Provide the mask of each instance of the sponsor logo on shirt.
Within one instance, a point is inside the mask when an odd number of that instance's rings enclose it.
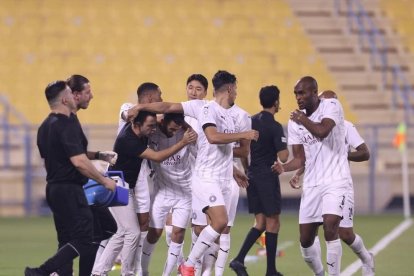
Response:
[[[182,157],[178,154],[174,155],[173,155],[168,158],[162,162],[163,165],[168,166],[174,166],[180,164],[181,162]]]
[[[318,143],[321,141],[320,139],[316,137],[309,133],[310,134],[305,134],[307,135],[302,136],[300,140],[302,144],[311,145]]]

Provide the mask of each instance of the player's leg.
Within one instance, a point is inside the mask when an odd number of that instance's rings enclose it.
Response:
[[[326,187],[321,187],[322,195],[322,209],[323,225],[324,235],[327,247],[327,272],[331,275],[340,275],[340,269],[342,253],[342,246],[339,237],[339,224],[344,214],[344,210],[343,210],[347,194],[347,185],[339,183],[335,183],[335,185],[326,185]]]
[[[313,272],[316,275],[324,276],[324,270],[321,258],[320,249],[320,245],[314,243],[315,238],[319,226],[322,222],[322,212],[321,195],[319,187],[304,187],[302,193],[299,215],[300,246],[303,259]]]
[[[180,256],[182,256],[182,252],[183,244],[184,240],[185,230],[187,226],[192,212],[191,209],[191,197],[188,198],[177,200],[172,213],[172,223],[173,229],[171,238],[171,242],[168,250],[166,263],[165,264],[163,275],[170,275],[172,272],[182,260],[180,260]]]
[[[231,261],[229,265],[231,269],[235,271],[237,275],[247,275],[246,269],[244,265],[244,260],[249,251],[256,241],[261,235],[265,229],[265,217],[263,213],[263,208],[256,186],[256,184],[253,177],[249,181],[249,185],[247,189],[247,197],[248,201],[249,213],[255,214],[255,223],[254,225],[247,234],[241,248],[235,258]]]
[[[151,220],[149,224],[149,230],[147,235],[143,242],[142,250],[141,263],[142,275],[148,275],[149,271],[148,269],[152,254],[155,248],[156,243],[159,239],[162,234],[166,219],[168,213],[171,208],[172,204],[171,200],[165,198],[162,193],[157,193],[154,197],[151,208]]]
[[[224,229],[227,225],[228,221],[227,211],[225,205],[220,183],[210,179],[200,179],[194,174],[192,181],[198,185],[193,185],[193,200],[195,198],[201,201],[205,207],[203,211],[208,215],[211,221],[209,225],[201,232],[185,263],[181,271],[187,273],[191,275],[194,274],[194,267],[206,250],[217,240]]]
[[[363,264],[362,270],[364,275],[375,275],[374,260],[373,256],[366,248],[362,239],[358,234],[354,233],[353,226],[354,207],[354,203],[353,188],[348,192],[344,207],[344,214],[343,218],[340,223],[339,228],[339,235],[341,240],[346,243],[361,260]]]
[[[166,241],[168,247],[171,241],[172,229],[172,211],[170,211],[167,216],[167,217],[164,229],[165,229],[165,233]]]
[[[208,225],[208,221],[207,216],[202,210],[204,206],[201,206],[201,202],[195,198],[193,198],[192,201],[192,230],[191,234],[192,242],[190,251],[191,251],[203,229]],[[200,258],[199,262],[196,263],[195,268],[195,274],[196,276],[200,276],[201,274],[202,269],[202,265],[204,261],[204,256],[203,254]]]

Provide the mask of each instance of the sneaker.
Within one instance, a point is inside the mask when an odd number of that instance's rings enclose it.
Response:
[[[365,276],[374,276],[375,274],[375,266],[374,257],[373,253],[370,252],[371,259],[368,263],[364,263],[362,266],[362,275]]]
[[[237,276],[248,276],[248,274],[246,268],[243,263],[235,259],[230,262],[229,267],[235,272]]]
[[[24,273],[25,276],[47,276],[50,274],[45,273],[39,268],[32,268],[26,267]]]
[[[193,276],[195,275],[195,271],[193,266],[186,266],[185,264],[181,264],[179,267],[179,272],[180,272],[182,276]]]

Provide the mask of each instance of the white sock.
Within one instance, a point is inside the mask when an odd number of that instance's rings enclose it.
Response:
[[[96,254],[95,260],[95,264],[96,264],[103,252],[106,246],[109,241],[109,239],[105,239],[107,240],[102,240],[100,243],[99,247]]]
[[[319,252],[318,251],[317,245],[313,244],[313,245],[307,248],[302,248],[304,247],[300,246],[302,256],[307,264],[314,273],[315,275],[319,275],[324,272],[323,265],[321,260],[321,256]],[[320,251],[320,245],[319,247],[319,251]]]
[[[140,261],[142,273],[143,275],[147,275],[148,273],[149,264],[151,259],[151,256],[154,250],[156,243],[152,244],[147,241],[147,239],[145,239],[142,247],[141,262]]]
[[[359,235],[355,234],[355,238],[354,242],[350,245],[349,246],[353,251],[361,260],[364,264],[369,263],[371,259],[371,256],[368,251],[364,245],[362,238]]]
[[[185,263],[186,266],[195,266],[195,265],[200,259],[200,258],[217,238],[221,235],[215,231],[209,224],[208,226],[203,229],[198,238],[197,241],[193,247],[187,260]]]
[[[220,248],[218,252],[218,254],[215,266],[215,276],[222,276],[224,272],[225,266],[228,258],[230,247],[230,240],[231,242],[230,234],[221,234],[220,239]]]
[[[163,275],[168,276],[172,273],[172,272],[177,266],[178,261],[180,253],[182,250],[183,244],[179,244],[172,241],[171,242],[168,251],[167,255],[167,259],[165,265],[163,273]]]
[[[198,238],[199,237],[195,234],[194,229],[192,229],[191,234],[192,242],[190,250],[191,251],[196,242]]]
[[[142,271],[141,267],[141,263],[143,244],[146,239],[148,232],[149,231],[144,231],[146,232],[141,232],[140,238],[137,249],[136,254],[136,259],[135,274],[142,275],[141,271]]]
[[[184,250],[183,252],[184,244],[184,240],[183,243],[182,242],[181,247],[178,258],[177,263],[179,265],[183,263],[184,263]]]
[[[164,226],[165,230],[166,240],[167,246],[169,246],[171,242],[171,238],[173,226],[171,225],[165,225],[165,228]]]
[[[329,275],[340,275],[341,260],[342,254],[342,247],[340,238],[332,241],[326,241],[327,249],[327,271]]]
[[[204,256],[204,260],[202,264],[202,276],[209,276],[212,274],[214,265],[217,259],[217,255],[220,247],[217,243],[213,242],[209,248],[205,251]]]

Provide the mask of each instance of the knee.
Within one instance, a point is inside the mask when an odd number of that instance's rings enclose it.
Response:
[[[215,231],[219,232],[217,233],[222,233],[225,228],[227,227],[228,221],[227,216],[223,216],[225,217],[219,217],[212,220],[211,225]]]
[[[351,245],[354,241],[355,239],[355,235],[351,229],[347,229],[341,228],[339,230],[339,235],[340,239],[346,243],[347,245]]]
[[[178,229],[180,230],[173,231],[171,238],[172,241],[176,243],[180,244],[182,243],[184,239],[185,231],[184,229]]]
[[[198,236],[199,236],[201,232],[205,227],[205,226],[198,225],[194,225],[193,227],[193,231],[197,237]]]
[[[338,227],[336,225],[328,224],[324,224],[323,228],[324,230],[324,236],[326,241],[330,241],[334,240],[338,238]]]
[[[304,236],[306,237],[302,236],[301,235],[300,240],[301,247],[306,248],[311,247],[313,245],[314,241],[314,237],[312,238],[313,237]]]

